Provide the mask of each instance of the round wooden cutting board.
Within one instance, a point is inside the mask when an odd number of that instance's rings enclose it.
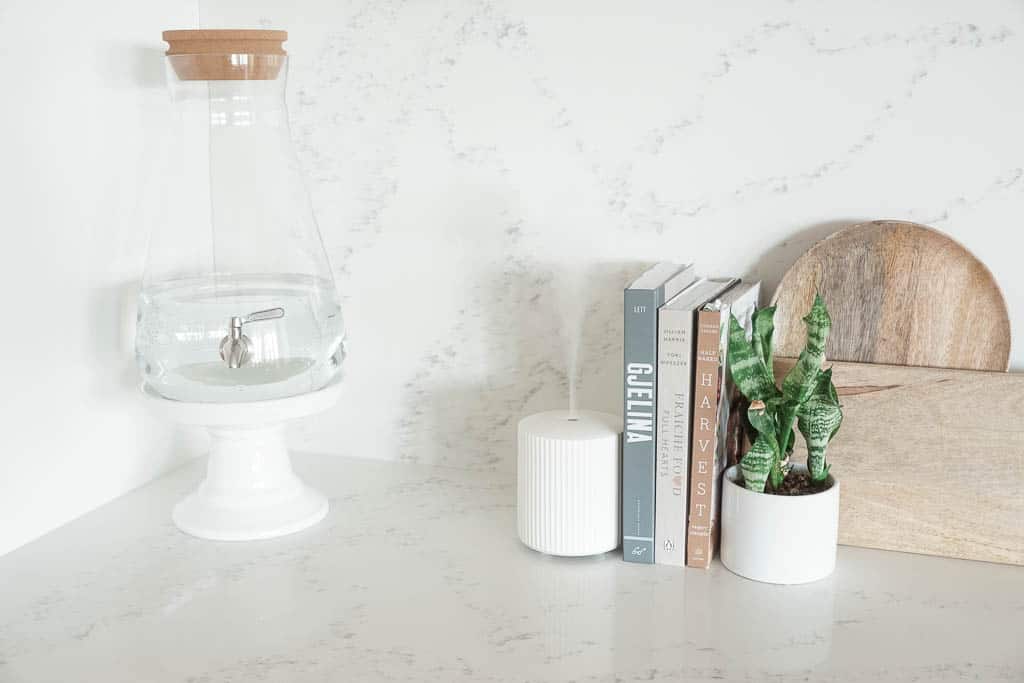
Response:
[[[903,221],[874,221],[845,228],[814,245],[785,274],[771,301],[777,306],[775,340],[776,356],[797,357],[805,343],[806,329],[801,319],[811,307],[816,290],[822,294],[834,322],[826,351],[828,360],[887,364],[1006,371],[1009,365],[1011,334],[1006,304],[1000,289],[988,269],[960,244],[932,228]]]

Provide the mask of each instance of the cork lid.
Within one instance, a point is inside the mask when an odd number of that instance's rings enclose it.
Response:
[[[288,38],[287,31],[279,30],[245,29],[200,29],[196,30],[169,30],[163,32],[162,37],[169,47],[166,53],[178,77],[183,80],[271,80],[277,78],[287,53],[281,44]]]

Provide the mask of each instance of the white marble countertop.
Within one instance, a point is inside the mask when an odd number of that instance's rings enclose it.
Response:
[[[556,559],[538,555],[519,544],[514,527],[514,484],[511,475],[303,455],[296,468],[331,497],[332,509],[324,524],[284,539],[240,544],[206,542],[179,534],[169,520],[170,506],[201,476],[201,463],[188,466],[0,559],[0,681],[147,681],[427,681],[836,680],[1024,680],[1024,569],[842,547],[834,576],[806,587],[778,587],[742,580],[716,564],[709,572],[626,564],[615,553],[592,559]]]

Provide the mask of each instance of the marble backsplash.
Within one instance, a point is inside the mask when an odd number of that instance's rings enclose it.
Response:
[[[523,414],[567,405],[569,366],[576,367],[580,406],[619,412],[622,286],[652,261],[696,261],[705,274],[762,278],[769,293],[794,259],[817,239],[844,225],[878,217],[925,222],[955,236],[989,265],[1004,289],[1015,325],[1024,311],[1019,222],[1024,215],[1024,92],[1015,73],[1024,59],[1024,6],[1013,0],[818,2],[808,0],[624,2],[281,0],[51,3],[11,0],[0,5],[0,75],[8,100],[0,112],[0,129],[7,131],[0,164],[7,246],[0,254],[7,326],[0,336],[4,446],[0,498],[0,554],[201,453],[202,444],[145,413],[124,323],[143,266],[147,229],[131,216],[147,181],[147,145],[159,136],[167,101],[163,83],[161,29],[198,27],[281,27],[290,31],[289,104],[296,142],[345,308],[350,340],[345,397],[335,410],[298,426],[295,446],[317,452],[501,470],[514,468],[514,425]],[[1024,366],[1019,344],[1012,364]]]
[[[621,288],[649,263],[662,258],[697,262],[705,274],[762,278],[770,293],[786,268],[814,241],[844,225],[872,218],[904,218],[930,224],[959,238],[992,267],[1015,314],[1023,301],[1008,254],[999,248],[1024,210],[1024,145],[1014,129],[1024,108],[1024,92],[1012,86],[1007,69],[1024,55],[1024,12],[1010,3],[867,3],[853,8],[847,3],[646,3],[643,10],[614,3],[540,3],[467,1],[447,3],[357,3],[291,15],[246,13],[204,1],[207,20],[288,26],[292,32],[291,109],[298,143],[344,302],[351,338],[347,395],[334,414],[306,425],[300,440],[308,449],[472,467],[513,467],[515,422],[525,413],[564,406],[575,352],[580,405],[618,413],[621,363]]]

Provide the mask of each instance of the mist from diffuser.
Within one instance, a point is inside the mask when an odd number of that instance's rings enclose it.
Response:
[[[329,409],[338,400],[344,333],[338,297],[292,144],[285,105],[286,32],[270,30],[187,30],[164,32],[171,115],[149,200],[150,251],[140,294],[136,352],[149,406],[170,421],[207,428],[211,446],[205,481],[175,506],[171,517],[180,529],[198,537],[220,540],[253,540],[296,532],[320,521],[328,513],[328,499],[294,475],[286,446],[285,423]]]
[[[553,303],[555,304],[554,317],[557,322],[556,327],[564,356],[567,385],[568,412],[574,415],[578,408],[577,396],[582,350],[582,342],[585,313],[589,304],[586,271],[586,263],[563,263],[552,278]]]
[[[215,32],[176,32],[166,59],[172,109],[156,184],[160,192],[150,217],[150,249],[140,297],[136,347],[139,368],[146,384],[165,397],[181,401],[224,402],[276,399],[318,390],[338,374],[342,360],[343,324],[336,290],[291,141],[284,96],[287,57],[282,53],[219,53],[215,50],[266,50],[266,40],[245,35],[234,46]],[[235,344],[230,343],[232,319],[241,320]],[[258,315],[279,308],[277,316]],[[224,359],[234,350],[236,363]]]

